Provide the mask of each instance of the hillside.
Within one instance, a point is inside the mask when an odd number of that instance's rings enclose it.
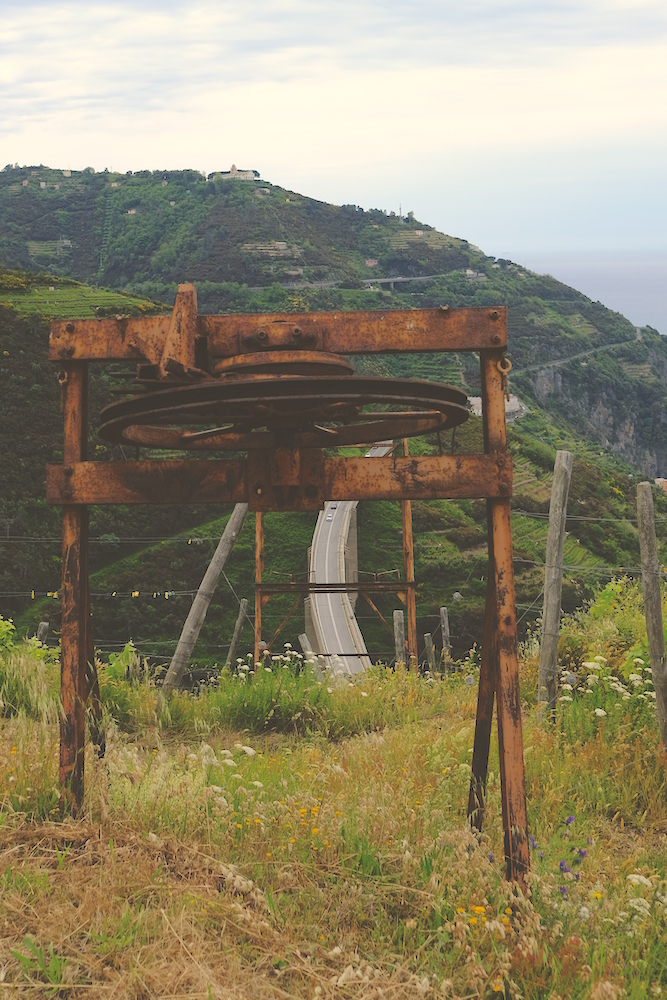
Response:
[[[38,594],[56,591],[59,583],[59,512],[44,504],[44,465],[60,458],[59,392],[53,367],[45,358],[49,318],[168,310],[178,280],[195,280],[201,310],[275,310],[391,308],[440,304],[509,303],[512,386],[531,409],[509,432],[516,465],[514,516],[518,600],[523,628],[538,612],[551,472],[556,447],[568,447],[577,455],[569,509],[580,518],[567,543],[564,606],[573,610],[611,571],[638,565],[634,502],[636,476],[664,473],[667,417],[667,341],[650,329],[637,330],[623,317],[550,278],[537,276],[508,261],[495,261],[464,241],[447,237],[412,219],[319,203],[268,184],[206,179],[195,173],[122,175],[83,173],[70,176],[41,169],[0,171],[0,261],[32,267],[0,270],[0,412],[4,461],[0,508],[4,540],[0,545],[0,613],[19,615],[21,628],[30,630],[41,616],[57,620],[57,601],[38,602]],[[162,508],[94,509],[91,513],[93,590],[97,595],[95,634],[110,648],[131,636],[158,651],[171,646],[225,517],[225,509]],[[485,567],[483,503],[415,504],[419,632],[435,630],[439,604],[449,605],[457,653],[480,639]],[[402,565],[398,509],[389,503],[360,508],[360,566],[363,572],[395,572]],[[474,358],[444,355],[356,358],[357,369],[451,381],[476,394],[479,374]],[[277,578],[303,573],[312,518],[294,516],[277,526],[270,565]],[[91,386],[91,447],[99,459],[123,456],[95,439],[96,414],[122,384],[113,375],[114,366],[93,366]],[[206,659],[218,659],[233,625],[237,601],[220,598],[203,633],[198,652]],[[388,637],[370,609],[359,607],[362,626],[375,655],[386,654]],[[251,597],[250,546],[241,545],[233,580]],[[472,419],[454,442],[458,449],[481,447],[479,421]],[[284,636],[293,643],[304,622],[299,612]],[[278,623],[282,607],[276,600],[266,610]],[[667,498],[656,494],[659,512],[667,515]],[[433,451],[436,442],[423,440],[415,447]],[[381,607],[389,617],[393,606],[389,598]]]
[[[0,264],[34,270],[46,268],[52,273],[163,301],[172,301],[177,281],[195,281],[202,312],[404,307],[408,306],[509,304],[513,386],[527,399],[547,409],[557,423],[595,440],[650,476],[667,475],[667,341],[649,328],[637,331],[626,319],[548,276],[539,276],[510,261],[493,259],[466,241],[444,235],[413,218],[322,203],[263,181],[247,182],[189,171],[118,173],[9,167],[0,172]],[[455,357],[427,373],[476,388],[476,372]],[[402,359],[401,366],[417,374],[424,366]]]

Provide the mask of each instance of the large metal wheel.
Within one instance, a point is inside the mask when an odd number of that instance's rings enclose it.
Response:
[[[241,451],[278,445],[285,447],[331,447],[359,445],[453,428],[468,419],[466,393],[451,386],[429,382],[343,375],[273,375],[268,372],[243,375],[145,391],[107,406],[102,412],[101,438],[114,442],[168,449]]]

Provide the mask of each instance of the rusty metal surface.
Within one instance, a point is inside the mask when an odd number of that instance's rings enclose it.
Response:
[[[255,351],[264,339],[257,336],[264,329],[270,346],[272,336],[289,336],[293,347],[301,338],[292,336],[295,327],[301,331],[306,346],[336,354],[363,354],[411,352],[470,351],[507,347],[507,308],[476,307],[456,309],[402,310],[384,312],[334,313],[198,316],[197,337],[206,339],[209,358],[215,359]],[[55,361],[82,360],[100,361],[115,360],[134,360],[160,365],[171,322],[171,316],[105,319],[52,322],[48,356]]]
[[[261,640],[263,595],[261,588],[264,565],[264,535],[263,514],[257,510],[255,514],[255,597],[254,620],[254,662],[258,663],[260,651],[259,646]]]
[[[402,531],[403,555],[405,579],[409,585],[414,583],[415,578],[412,509],[410,500],[402,500]],[[416,673],[418,669],[418,661],[416,599],[415,589],[413,585],[408,591],[406,604],[407,618],[407,649],[408,663],[412,664]],[[409,447],[407,438],[403,438],[403,457],[409,457]]]
[[[383,378],[320,376],[305,377],[279,374],[209,380],[196,385],[182,385],[138,394],[103,408],[99,436],[115,443],[140,444],[142,432],[149,432],[145,442],[153,447],[216,450],[250,450],[255,447],[333,447],[366,444],[396,436],[409,436],[457,426],[468,419],[465,393],[450,386],[427,382]],[[362,412],[368,405],[409,407],[408,412]],[[260,434],[258,443],[252,441],[254,433]]]
[[[319,584],[315,583],[294,581],[287,583],[261,584],[261,591],[266,594],[305,593],[354,593],[358,592],[367,593],[405,593],[407,588],[416,588],[416,582],[397,581],[393,583],[380,581],[357,581],[353,583],[327,583]]]
[[[90,643],[87,593],[88,513],[86,507],[67,504],[63,509],[61,612],[61,675],[60,694],[62,709],[60,719],[60,754],[59,769],[60,781],[75,812],[83,805],[84,778],[85,700],[87,694],[86,665]],[[88,390],[87,365],[79,363],[67,367],[61,378],[64,415],[64,458],[66,462],[78,462],[86,458],[88,418]]]
[[[375,458],[372,463],[362,458],[327,458],[315,449],[307,460],[301,462],[302,477],[299,486],[281,486],[272,484],[271,452],[252,451],[248,459],[115,462],[47,466],[47,499],[49,503],[103,504],[228,503],[249,502],[252,510],[317,510],[324,497],[336,496],[340,500],[374,499],[401,500],[408,496],[416,499],[510,497],[512,482],[511,458],[505,454],[401,457],[395,456]]]

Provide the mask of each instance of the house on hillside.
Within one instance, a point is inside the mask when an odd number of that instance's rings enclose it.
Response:
[[[209,175],[209,180],[213,179],[230,180],[230,179],[254,182],[256,180],[260,180],[260,173],[253,169],[239,170],[233,163],[229,171],[221,171],[215,172]]]
[[[529,408],[525,404],[520,401],[516,395],[512,394],[505,398],[505,412],[507,424],[513,422],[528,412]],[[477,416],[482,417],[482,398],[477,396],[469,396],[468,402],[473,413]]]

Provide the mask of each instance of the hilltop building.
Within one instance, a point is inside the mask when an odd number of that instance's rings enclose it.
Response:
[[[507,423],[510,423],[527,413],[529,409],[525,404],[520,401],[516,395],[510,394],[509,399],[505,398],[505,411]],[[482,416],[482,398],[475,396],[469,396],[468,401],[473,413],[477,416]]]
[[[210,174],[208,178],[210,180],[215,179],[228,180],[232,179],[253,182],[260,179],[260,175],[259,171],[252,169],[238,169],[233,163],[229,171],[220,171]]]

